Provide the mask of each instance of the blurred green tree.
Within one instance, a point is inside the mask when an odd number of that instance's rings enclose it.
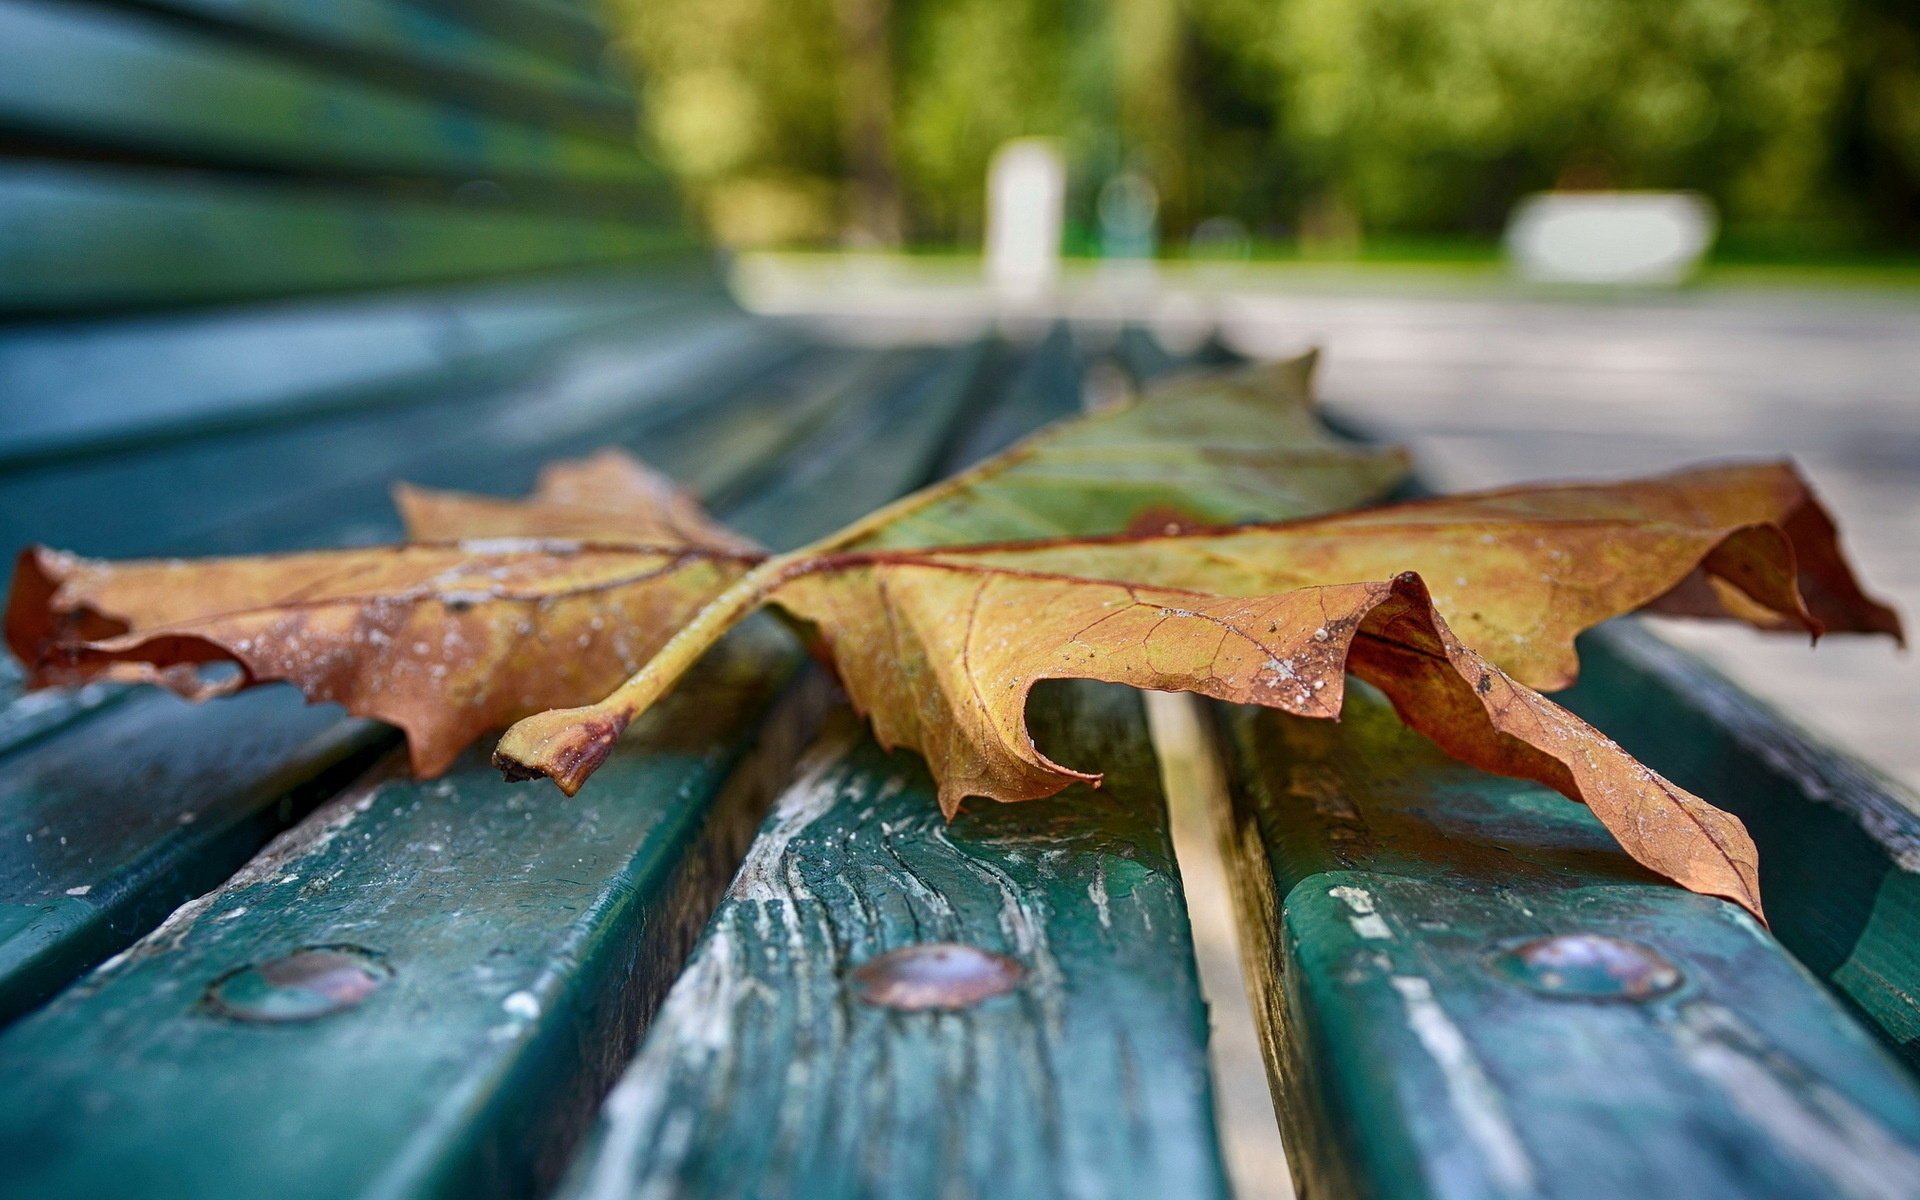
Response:
[[[1893,242],[1920,235],[1920,6],[1908,0],[1268,0],[615,0],[648,84],[649,130],[721,239],[738,244],[968,242],[979,236],[986,166],[997,145],[1014,136],[1049,135],[1066,147],[1076,182],[1072,206],[1084,225],[1101,182],[1124,168],[1146,174],[1160,191],[1162,225],[1174,245],[1208,216],[1230,215],[1256,230],[1338,245],[1366,232],[1493,234],[1519,194],[1550,186],[1687,187],[1709,193],[1735,228]]]

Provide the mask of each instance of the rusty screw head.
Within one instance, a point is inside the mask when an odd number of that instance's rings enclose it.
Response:
[[[852,971],[852,981],[859,999],[866,1003],[906,1011],[963,1009],[1018,988],[1026,971],[1015,959],[963,943],[937,942],[903,947],[871,958]]]
[[[1637,941],[1596,934],[1570,934],[1534,939],[1493,953],[1487,960],[1488,969],[1502,979],[1548,996],[1595,1000],[1643,1001],[1672,991],[1684,981],[1680,969],[1653,948]]]
[[[242,1021],[271,1023],[310,1020],[339,1012],[359,1004],[393,975],[391,970],[375,952],[348,944],[303,947],[286,955],[233,970],[214,980],[205,993],[206,1007],[220,1015]]]

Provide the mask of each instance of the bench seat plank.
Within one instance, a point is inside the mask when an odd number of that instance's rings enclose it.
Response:
[[[570,802],[546,790],[504,784],[478,749],[441,781],[386,780],[332,802],[223,888],[184,910],[134,949],[0,1036],[0,1150],[39,1196],[90,1195],[108,1180],[136,1180],[148,1196],[523,1195],[557,1169],[564,1148],[617,1067],[723,882],[758,809],[738,773],[797,649],[786,638],[769,645],[749,629],[735,659],[707,663],[670,703],[629,735],[590,791]],[[303,946],[344,943],[378,953],[394,975],[360,1007],[320,1021],[270,1028],[220,1018],[198,1008],[200,990],[222,972]],[[932,458],[930,447],[892,446],[893,479],[876,469],[835,478],[847,486],[788,496],[774,511],[832,526],[904,489]],[[883,406],[938,438],[923,416],[942,407],[950,419],[965,396],[975,358],[962,355],[849,399]],[[864,455],[825,425],[802,460],[835,446],[843,463]]]
[[[948,826],[922,763],[911,755],[886,755],[850,723],[824,740],[777,805],[560,1195],[576,1200],[652,1195],[845,1198],[856,1197],[1225,1197],[1206,1079],[1205,1016],[1194,974],[1187,919],[1138,697],[1122,689],[1068,688],[1036,700],[1031,713],[1042,743],[1069,763],[1099,763],[1108,773],[1101,791],[1079,786],[1052,800],[1005,806],[977,804]],[[870,958],[904,946],[945,940],[1014,956],[1029,972],[1020,990],[953,1013],[892,1011],[857,1000],[849,973]]]
[[[1855,1005],[1910,1066],[1920,1069],[1920,800],[1802,731],[1693,657],[1629,622],[1617,622],[1592,633],[1582,642],[1582,681],[1558,699],[1609,733],[1650,766],[1740,816],[1760,851],[1762,887],[1773,934],[1809,969]]]
[[[538,370],[491,387],[475,387],[456,373],[448,388],[422,383],[417,400],[376,409],[323,411],[297,421],[267,421],[190,438],[0,471],[0,533],[15,543],[39,541],[88,554],[118,557],[293,549],[394,539],[400,529],[387,494],[392,479],[406,478],[433,486],[473,486],[491,479],[502,492],[532,479],[553,445],[622,442],[629,427],[655,428],[692,417],[719,394],[738,395],[746,383],[793,361],[796,343],[734,315],[696,311],[667,315],[575,344]],[[508,457],[518,449],[531,455],[524,463]]]
[[[415,402],[438,386],[482,387],[501,364],[535,364],[547,357],[536,353],[622,323],[720,304],[717,290],[611,272],[599,277],[472,286],[376,298],[283,304],[231,311],[0,327],[0,470],[48,457],[105,450],[328,411]]]
[[[245,182],[177,172],[11,160],[0,166],[0,316],[39,315],[417,284],[626,263],[672,272],[697,260],[696,248],[686,231],[670,224],[648,225],[578,213],[563,215],[479,204],[439,203],[334,187]]]
[[[1269,1061],[1297,1182],[1304,1193],[1324,1197],[1628,1196],[1885,1198],[1908,1195],[1920,1173],[1920,1088],[1758,924],[1734,906],[1655,880],[1620,852],[1589,811],[1535,785],[1492,777],[1453,762],[1403,726],[1379,694],[1353,683],[1340,724],[1253,710],[1220,710],[1235,788],[1231,814],[1235,880]],[[1546,937],[1626,938],[1679,970],[1677,988],[1640,949],[1628,949],[1618,977],[1643,981],[1645,996],[1566,994],[1582,978],[1555,961],[1514,958],[1521,945]]]
[[[195,164],[274,168],[316,173],[496,180],[507,186],[533,181],[664,197],[669,188],[665,175],[636,148],[503,117],[453,102],[374,86],[133,11],[94,7],[70,0],[0,0],[0,43],[8,47],[7,71],[0,73],[0,127],[72,147],[93,146]]]
[[[347,721],[331,706],[304,708],[292,691],[275,688],[216,704],[193,707],[157,690],[124,689],[116,706],[77,702],[58,733],[15,749],[0,780],[0,819],[40,838],[0,839],[0,898],[15,915],[0,944],[0,1020],[20,1012],[76,973],[140,935],[178,904],[226,877],[269,837],[330,793],[311,784],[338,764],[392,746],[397,736],[383,727]],[[388,537],[399,534],[379,477],[359,489],[288,505],[277,525],[252,522],[249,533],[267,547],[369,524]],[[556,441],[569,427],[563,420],[544,437],[502,438],[435,464],[453,477],[435,482],[516,484],[546,457],[586,449],[577,441]],[[709,412],[709,426],[743,415],[766,417],[776,403],[794,418],[758,422],[801,438],[812,418],[783,387],[766,396],[738,392],[741,377],[709,359],[705,391],[679,398]],[[594,446],[620,437],[694,439],[676,433],[660,394],[629,394],[627,421],[598,430]],[[712,480],[755,469],[767,446],[702,445],[701,464]],[[170,514],[155,504],[161,539]]]

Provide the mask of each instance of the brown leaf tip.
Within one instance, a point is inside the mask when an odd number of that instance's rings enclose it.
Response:
[[[590,776],[608,759],[631,718],[616,713],[597,713],[581,719],[577,710],[556,710],[533,717],[514,727],[493,754],[492,763],[508,782],[520,782],[545,776],[552,779],[567,796],[575,795]],[[541,736],[541,725],[554,725],[553,731]]]

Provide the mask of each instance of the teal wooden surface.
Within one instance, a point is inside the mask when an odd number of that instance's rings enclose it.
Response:
[[[655,1026],[605,1108],[560,1194],[577,1200],[659,1195],[816,1198],[1224,1196],[1205,1057],[1206,1025],[1162,796],[1136,696],[1118,689],[1059,689],[1035,706],[1042,745],[1071,763],[1097,762],[1109,772],[1103,790],[1076,789],[1053,801],[1005,807],[977,802],[950,826],[941,818],[924,764],[910,754],[886,755],[849,719],[814,748],[808,764],[777,802]],[[945,940],[1014,956],[1030,972],[1021,990],[960,1012],[886,1012],[854,998],[849,972],[887,950]],[[1080,372],[1070,337],[1058,329],[1034,352],[991,373],[1001,403],[974,416],[948,464],[968,463],[1048,420],[1078,409]]]
[[[1498,779],[1453,763],[1403,727],[1377,693],[1355,685],[1340,724],[1247,710],[1220,710],[1236,793],[1229,816],[1243,927],[1291,1162],[1303,1192],[1322,1197],[1879,1197],[1911,1196],[1920,1172],[1920,1090],[1883,1048],[1760,926],[1728,903],[1696,896],[1649,876],[1621,853],[1588,811],[1534,785]],[[1497,969],[1496,956],[1530,939],[1572,935],[1619,937],[1649,948],[1680,970],[1679,988],[1641,1000],[1541,994]]]
[[[23,671],[10,657],[0,658],[0,756],[122,698],[127,690],[117,685],[99,684],[56,692],[25,693]]]
[[[319,769],[248,754],[250,743],[375,742],[381,749],[394,743],[391,733],[335,733],[341,717],[333,708],[302,709],[295,698],[270,689],[232,705],[185,706],[158,691],[140,690],[97,713],[84,703],[53,731],[15,746],[0,784],[0,813],[89,813],[51,832],[62,847],[60,872],[43,868],[48,847],[29,840],[0,840],[0,900],[19,914],[55,903],[65,908],[12,921],[0,955],[22,964],[19,974],[0,971],[0,1012],[11,1015],[143,932],[177,903],[226,877],[268,837],[324,797],[302,783]],[[591,426],[559,404],[550,423],[523,424],[517,438],[504,422],[461,427],[442,416],[438,442],[417,432],[388,442],[417,456],[357,465],[360,471],[317,493],[289,470],[282,484],[293,493],[256,519],[231,522],[213,541],[242,540],[259,550],[335,540],[357,527],[380,537],[397,537],[382,468],[435,477],[434,483],[523,488],[542,460],[611,442],[642,441],[669,450],[702,443],[701,466],[710,479],[752,468],[765,446],[704,445],[697,432],[742,417],[760,417],[776,437],[796,431],[768,411],[792,394],[777,387],[768,396],[747,385],[769,362],[739,353],[747,347],[725,342],[714,345],[702,371],[676,379],[659,351],[642,362],[667,386],[657,393],[629,386],[602,397]],[[127,528],[136,553],[205,550],[193,540],[224,506],[218,482],[194,497],[206,513],[196,527],[162,473],[136,505],[150,524]],[[174,798],[149,796],[138,782],[164,783],[164,765],[175,761],[200,763],[200,775],[180,778]],[[118,759],[137,765],[116,787],[96,786],[103,738]],[[63,899],[74,886],[99,895],[85,910]],[[151,824],[149,808],[185,812],[188,820]],[[279,440],[295,450],[308,442],[282,429]],[[256,443],[237,457],[249,463],[265,457]],[[279,804],[282,794],[297,794],[298,804]],[[129,842],[122,830],[145,831]]]
[[[57,142],[67,151],[83,145],[164,157],[175,161],[370,175],[492,180],[506,186],[539,181],[616,189],[623,195],[663,194],[669,189],[664,174],[634,147],[503,118],[461,104],[377,87],[133,11],[102,8],[67,0],[0,0],[0,127]]]
[[[14,162],[0,163],[0,316],[172,305],[491,277],[628,262],[671,273],[705,258],[663,210],[633,212],[628,220],[533,213],[495,206],[405,200],[317,186],[237,182],[183,173]]]
[[[732,680],[705,673],[703,696],[674,705],[621,746],[601,797],[563,806],[502,782],[477,752],[444,784],[378,783],[339,798],[227,885],[174,917],[158,934],[0,1036],[0,1152],[8,1164],[0,1195],[94,1198],[104,1191],[158,1197],[521,1195],[552,1149],[543,1136],[579,1102],[578,1079],[639,1015],[622,986],[647,978],[683,853],[705,823],[706,801],[735,766],[737,735],[769,698],[769,674],[758,661]],[[363,946],[392,967],[392,982],[355,1010],[297,1026],[252,1024],[216,1017],[201,1006],[206,987],[227,972],[311,945]]]
[[[608,32],[595,7],[549,0],[400,0],[422,11],[454,21],[525,50],[537,53],[593,77],[622,82],[621,75],[606,56]]]
[[[532,368],[546,358],[538,351],[653,314],[658,319],[681,320],[674,310],[716,309],[719,289],[691,279],[663,281],[613,271],[598,277],[473,286],[386,296],[276,304],[231,311],[0,327],[0,470],[51,457],[105,451],[328,411],[404,403],[434,394],[433,383],[479,388],[503,366]]]
[[[1664,774],[1742,817],[1760,850],[1762,892],[1774,934],[1799,960],[1862,1013],[1911,1067],[1920,1067],[1920,801],[1806,734],[1693,658],[1629,623],[1616,623],[1588,636],[1582,646],[1582,681],[1559,698]]]
[[[630,143],[636,133],[633,96],[609,82],[477,31],[450,17],[396,0],[332,0],[323,6],[291,0],[126,0],[127,4],[199,26],[241,42],[396,89],[456,100],[502,114],[595,132]]]
[[[0,471],[0,533],[11,545],[37,541],[100,556],[239,552],[390,540],[399,532],[386,491],[396,476],[434,485],[473,487],[487,481],[507,490],[533,478],[540,460],[561,450],[653,435],[662,425],[693,418],[703,406],[794,358],[794,342],[729,311],[693,306],[581,340],[523,376],[484,386],[425,387],[415,403],[317,412],[297,420],[277,421]]]
[[[624,740],[612,771],[575,802],[502,782],[478,752],[438,783],[385,782],[337,799],[227,885],[174,918],[148,940],[0,1036],[0,1091],[36,1098],[31,1106],[0,1098],[0,1153],[14,1168],[6,1185],[35,1196],[92,1195],[102,1186],[134,1186],[145,1196],[521,1195],[549,1175],[667,981],[751,826],[753,790],[737,772],[795,647],[785,639],[731,664],[709,664],[670,707]],[[356,1009],[296,1027],[247,1025],[207,1013],[198,1000],[206,984],[237,967],[311,944],[362,945],[391,967],[392,980]],[[931,452],[900,445],[882,461],[822,419],[792,452],[797,465],[834,452],[851,469],[769,508],[786,536],[807,536],[806,522],[832,526],[902,490]],[[975,358],[961,355],[937,367],[882,357],[863,381],[841,378],[843,403],[895,409],[903,421],[942,405],[950,417],[966,396]],[[644,450],[670,468],[708,467],[706,440],[688,439],[689,459],[668,458],[652,438]]]
[[[822,742],[779,801],[634,1063],[612,1096],[560,1195],[576,1199],[663,1195],[714,1197],[1223,1197],[1205,1058],[1205,1022],[1162,799],[1137,696],[1117,689],[1060,689],[1035,704],[1034,722],[1045,744],[1072,762],[1098,762],[1109,772],[1103,790],[1077,788],[1053,800],[1013,806],[983,805],[946,824],[923,764],[911,755],[884,755],[850,720]],[[960,942],[1014,957],[1029,973],[1020,989],[958,1012],[895,1012],[857,999],[849,972],[881,953],[926,942]]]
[[[201,709],[155,693],[130,698],[56,737],[6,756],[6,777],[0,785],[0,1023],[13,1018],[155,925],[177,906],[217,885],[296,814],[310,808],[392,744],[386,732],[358,722],[343,722],[337,709],[305,707],[291,694],[274,689],[239,698],[234,704]]]

